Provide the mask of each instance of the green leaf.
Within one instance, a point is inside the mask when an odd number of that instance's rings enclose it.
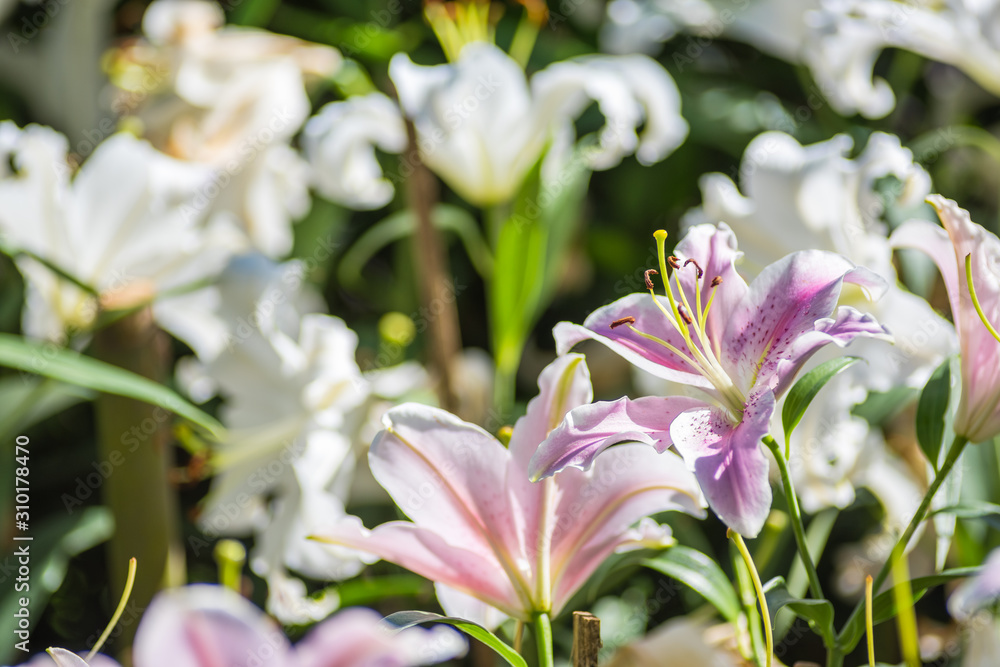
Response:
[[[787,607],[796,615],[807,621],[811,629],[821,637],[827,647],[833,647],[836,641],[836,635],[833,624],[834,620],[834,612],[832,604],[828,600],[806,599],[799,599],[792,596],[788,591],[783,577],[776,577],[762,586],[767,601],[770,620],[773,625],[775,616],[779,609]]]
[[[686,546],[676,545],[668,549],[662,554],[654,558],[642,561],[641,565],[665,574],[685,584],[701,595],[710,603],[729,621],[736,622],[741,614],[741,608],[739,599],[731,583],[719,566],[713,559],[701,552]]]
[[[950,398],[950,359],[946,359],[932,374],[921,393],[918,403],[916,417],[916,432],[918,441],[929,462],[937,470],[939,464],[938,460],[945,431],[945,420]]]
[[[787,450],[792,432],[801,420],[806,410],[820,390],[835,376],[860,359],[856,357],[838,357],[824,363],[805,374],[796,382],[787,395],[782,412],[782,424],[785,436]]]
[[[0,334],[0,365],[47,377],[81,387],[135,399],[164,408],[204,428],[218,439],[226,429],[211,416],[189,403],[172,390],[142,376],[67,349],[50,344],[35,343],[11,334]]]
[[[961,519],[983,519],[987,524],[1000,531],[1000,505],[983,501],[970,501],[957,505],[951,505],[932,511],[931,516],[943,514],[953,515]]]
[[[540,159],[528,175],[513,203],[512,215],[501,225],[497,240],[494,276],[489,285],[491,338],[498,367],[504,374],[511,375],[516,370],[526,340],[541,313],[553,297],[586,192],[590,173],[579,149],[562,167],[557,174],[543,178]]]
[[[479,625],[463,619],[443,616],[429,612],[417,611],[401,611],[386,617],[385,621],[397,627],[401,630],[415,625],[432,622],[449,624],[481,642],[491,648],[509,664],[515,667],[527,667],[525,660],[511,647],[505,643],[488,630]]]
[[[981,571],[981,567],[954,568],[937,574],[914,579],[910,582],[913,593],[914,603],[918,600],[931,588],[958,579],[970,577],[977,574]],[[890,588],[873,598],[873,624],[877,625],[893,618],[896,614],[895,602],[893,592]],[[858,614],[851,623],[841,631],[840,641],[841,647],[846,653],[852,650],[862,638],[865,630],[864,614]]]
[[[30,545],[31,567],[30,595],[15,590],[13,584],[13,574],[9,574],[11,583],[7,593],[0,600],[0,632],[6,637],[14,637],[13,632],[16,627],[17,619],[14,614],[20,606],[19,597],[28,597],[30,618],[34,623],[39,619],[50,597],[62,585],[71,558],[109,539],[114,531],[114,521],[109,509],[102,507],[90,507],[74,515],[61,515],[42,520],[37,527],[32,526],[32,541],[16,543]],[[11,664],[15,661],[13,642],[7,641],[0,650],[0,664]],[[7,573],[16,573],[17,561],[12,549],[0,563]]]

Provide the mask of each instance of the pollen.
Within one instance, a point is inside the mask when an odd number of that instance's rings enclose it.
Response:
[[[631,325],[636,322],[635,317],[627,316],[614,321],[609,325],[612,330],[620,326],[625,325]]]
[[[658,271],[655,269],[647,269],[644,274],[645,284],[647,289],[651,290],[655,289],[654,283],[652,281],[650,277],[652,275],[658,275]]]

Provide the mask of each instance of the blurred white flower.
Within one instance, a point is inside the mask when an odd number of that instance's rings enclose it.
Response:
[[[854,501],[854,487],[867,486],[885,507],[887,527],[896,531],[906,524],[913,512],[912,498],[919,497],[920,485],[888,449],[881,434],[849,411],[871,391],[886,391],[897,386],[922,387],[936,366],[957,347],[953,327],[923,300],[899,287],[886,234],[888,228],[880,219],[886,205],[876,190],[876,181],[890,175],[902,182],[899,205],[919,203],[929,190],[929,178],[895,136],[875,132],[857,159],[847,159],[853,142],[845,135],[804,147],[789,135],[771,131],[756,137],[746,149],[740,168],[740,188],[725,174],[707,174],[700,179],[704,203],[684,216],[683,226],[724,221],[737,233],[744,256],[739,272],[749,279],[770,263],[790,252],[811,248],[837,252],[856,264],[873,270],[890,284],[889,292],[875,303],[845,295],[852,305],[877,317],[896,337],[895,347],[873,346],[862,340],[852,347],[851,354],[865,359],[831,382],[807,412],[792,437],[790,469],[804,508],[811,513],[828,506],[843,508]],[[779,419],[771,425],[776,437],[783,433]],[[820,354],[811,364],[816,365],[832,357]]]
[[[809,36],[809,29],[805,19],[807,12],[818,8],[821,0],[613,0],[607,6],[607,19],[600,32],[601,49],[614,53],[656,53],[659,49],[659,44],[669,40],[682,30],[697,36],[696,49],[678,51],[674,57],[676,63],[683,64],[700,56],[706,39],[724,38],[745,42],[773,56],[796,62]]]
[[[605,118],[605,126],[597,133],[598,145],[586,154],[590,168],[605,169],[615,166],[626,155],[635,153],[640,163],[648,165],[663,159],[684,140],[688,126],[680,115],[680,95],[664,67],[644,56],[618,57],[592,56],[554,63],[528,80],[521,65],[497,47],[484,41],[464,45],[456,62],[432,66],[416,65],[403,52],[393,56],[389,69],[404,114],[414,122],[421,159],[464,199],[480,207],[509,201],[551,141],[563,148],[573,131],[572,122],[595,101]],[[321,156],[325,177],[340,183],[352,182],[341,170],[362,165],[363,183],[352,187],[352,192],[373,193],[372,206],[392,196],[369,150],[356,144],[359,136],[389,152],[403,145],[402,123],[380,98],[369,96],[365,102],[351,100],[329,104],[314,122],[309,137],[313,155]],[[371,117],[357,111],[374,107],[384,120],[383,128],[373,129]]]
[[[99,293],[102,306],[131,305],[150,300],[161,292],[205,278],[220,270],[233,246],[221,228],[206,229],[191,202],[210,175],[207,169],[169,158],[129,134],[118,134],[101,143],[71,181],[66,138],[48,128],[33,125],[21,130],[11,122],[0,123],[0,193],[0,228],[6,248],[30,252]],[[23,329],[30,336],[61,340],[67,332],[86,331],[93,323],[99,307],[98,299],[29,256],[20,256],[16,261],[27,282]]]
[[[203,189],[201,207],[211,214],[223,213],[243,227],[250,245],[271,256],[285,256],[292,246],[291,222],[308,212],[308,167],[288,144],[308,117],[311,107],[305,86],[310,78],[332,75],[341,65],[337,50],[260,30],[223,25],[224,15],[218,4],[201,0],[158,0],[149,7],[142,22],[146,39],[120,49],[112,67],[112,78],[121,89],[116,105],[136,114],[151,142],[176,158],[209,165],[216,172],[212,183]]]
[[[720,634],[689,618],[681,617],[667,621],[653,630],[646,636],[619,648],[604,665],[608,667],[686,667],[693,664],[702,667],[739,667],[744,664],[737,653],[721,646],[712,636]]]
[[[931,3],[927,2],[887,0],[823,0],[821,10],[809,17],[814,36],[806,53],[806,59],[821,89],[828,92],[831,102],[842,113],[859,112],[872,119],[884,116],[892,110],[896,101],[888,83],[873,72],[878,57],[885,48],[900,48],[956,67],[993,94],[1000,95],[1000,3],[995,0],[949,0]]]
[[[393,198],[393,184],[384,177],[374,151],[376,147],[385,152],[399,154],[405,150],[407,142],[405,127],[397,105],[384,94],[372,93],[325,105],[306,125],[303,134],[303,148],[312,169],[313,179],[318,192],[329,199],[357,209],[371,209],[383,207]]]
[[[954,66],[994,95],[1000,95],[1000,3],[996,0],[945,0],[937,3],[912,0],[614,0],[608,5],[606,21],[601,31],[601,47],[613,53],[656,53],[659,43],[669,40],[682,30],[707,40],[719,37],[745,42],[770,55],[809,67],[823,95],[841,115],[861,114],[869,118],[882,118],[895,107],[895,97],[888,83],[874,74],[874,67],[884,48],[899,48]],[[675,52],[674,59],[680,63],[696,59],[705,46],[699,42],[697,50]]]
[[[219,414],[228,431],[227,439],[216,445],[210,459],[215,475],[199,521],[207,534],[257,535],[250,561],[252,569],[270,582],[268,608],[286,622],[300,623],[320,619],[337,603],[335,599],[319,602],[305,597],[305,585],[287,574],[286,568],[317,579],[338,580],[358,574],[365,562],[356,552],[318,544],[305,539],[323,524],[343,515],[355,459],[351,436],[359,428],[370,389],[355,361],[357,337],[340,318],[299,309],[322,309],[322,301],[302,284],[301,267],[295,262],[277,266],[260,255],[234,259],[215,287],[185,303],[174,303],[173,317],[195,321],[188,339],[203,354],[200,365],[186,364],[183,372],[203,399],[217,391],[226,401]]]

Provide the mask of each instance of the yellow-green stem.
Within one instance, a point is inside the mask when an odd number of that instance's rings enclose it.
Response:
[[[734,541],[743,559],[750,574],[760,607],[765,637],[765,667],[771,667],[773,652],[773,637],[769,611],[759,576],[750,554],[740,534],[730,530],[726,532]]]
[[[815,599],[824,599],[822,588],[816,568],[809,551],[802,518],[794,488],[788,469],[787,462],[780,447],[771,435],[766,435],[763,440],[764,444],[770,449],[778,465],[788,507],[790,517],[801,561],[804,565],[809,582],[810,592]]]

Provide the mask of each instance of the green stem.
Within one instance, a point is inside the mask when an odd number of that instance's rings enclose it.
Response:
[[[820,559],[825,547],[833,526],[839,514],[837,508],[829,508],[820,512],[813,518],[806,531],[806,541],[810,552]],[[808,584],[805,568],[800,557],[796,556],[793,562],[791,571],[788,577],[787,588],[790,595],[795,598],[800,598],[805,594]],[[778,611],[775,626],[775,636],[780,638],[786,635],[795,619],[795,615],[786,607]]]
[[[934,497],[958,460],[968,443],[968,439],[964,436],[956,434],[947,456],[928,489],[917,510],[891,552],[889,558],[880,570],[873,583],[874,590],[878,591],[890,572],[893,561],[902,554],[919,525],[921,524]],[[864,598],[856,605],[843,629],[845,629],[851,626],[859,614],[863,612],[864,606]],[[852,651],[857,642],[849,646],[841,645],[841,649],[847,652]],[[843,637],[843,630],[838,638],[838,644]]]
[[[551,621],[548,612],[539,612],[534,616],[533,626],[538,655],[538,667],[553,667],[554,663],[553,654],[553,647]]]
[[[756,592],[754,588],[749,570],[743,557],[735,543],[731,543],[731,550],[732,562],[740,603],[746,622],[746,636],[738,638],[738,645],[742,656],[747,662],[751,662],[758,667],[763,667],[763,656],[764,650],[761,623],[757,608]]]
[[[801,561],[805,567],[809,582],[810,591],[813,597],[820,600],[825,598],[816,568],[809,551],[803,522],[797,499],[787,466],[787,462],[780,447],[771,435],[766,435],[763,440],[764,444],[770,449],[778,465],[794,533]]]

